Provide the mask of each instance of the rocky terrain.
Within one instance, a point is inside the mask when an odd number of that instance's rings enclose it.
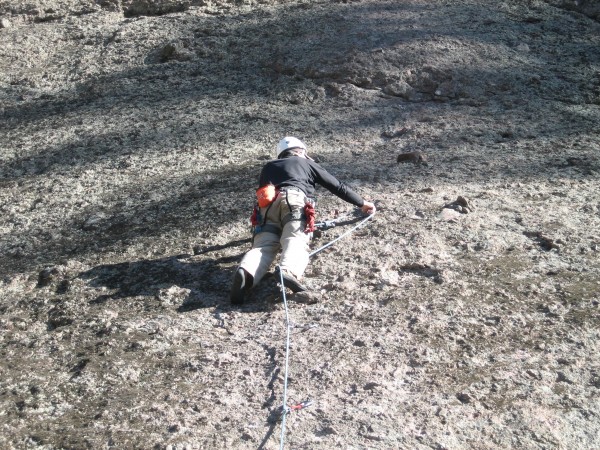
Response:
[[[283,444],[292,449],[600,449],[600,3],[596,0],[405,0],[0,0],[0,449],[274,449]],[[313,405],[287,415],[284,431],[276,419],[283,400],[287,316],[275,278],[266,278],[239,309],[229,306],[228,291],[235,264],[249,247],[249,219],[260,166],[273,157],[277,141],[286,134],[300,137],[320,164],[379,206],[375,217],[349,236],[314,256],[307,272],[308,297],[288,294],[290,325],[288,405],[311,398]],[[323,190],[319,192],[319,220],[353,213],[352,207]],[[352,227],[344,223],[314,236],[315,250]]]

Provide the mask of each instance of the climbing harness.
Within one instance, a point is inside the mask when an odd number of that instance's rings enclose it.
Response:
[[[260,188],[256,191],[257,201],[255,205],[250,219],[253,237],[257,234],[263,232],[268,232],[276,234],[280,236],[283,228],[289,221],[302,220],[307,221],[304,231],[307,235],[315,230],[315,206],[316,202],[314,198],[306,197],[304,208],[292,208],[288,200],[287,193],[290,190],[298,190],[295,188],[285,188],[277,189],[271,183]],[[281,220],[281,227],[273,224],[266,223],[268,213],[275,201],[280,196],[284,195],[289,211]],[[265,208],[264,215],[260,211]]]
[[[286,418],[289,413],[293,411],[297,411],[303,409],[312,405],[312,401],[308,399],[295,405],[289,406],[287,404],[288,371],[289,367],[289,352],[291,327],[289,317],[289,312],[283,277],[283,272],[279,264],[276,269],[279,274],[279,281],[281,288],[282,295],[285,312],[286,324],[285,366],[284,373],[283,402],[281,408],[281,413],[280,417],[282,422],[280,440],[280,450],[284,450],[284,443],[286,422]],[[348,235],[363,225],[374,216],[374,213],[369,215],[352,228],[328,243],[309,254],[309,258],[332,245],[339,240]],[[339,220],[329,221],[329,226],[334,226]],[[328,223],[326,221],[322,223]]]
[[[252,242],[255,235],[261,232],[269,232],[274,233],[279,235],[281,232],[280,228],[275,225],[270,224],[266,224],[266,218],[268,213],[274,202],[274,200],[267,205],[264,214],[264,218],[261,213],[261,209],[258,203],[255,206],[252,214],[250,220],[252,228]]]

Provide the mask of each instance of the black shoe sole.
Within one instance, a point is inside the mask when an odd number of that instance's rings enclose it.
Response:
[[[231,303],[235,305],[239,305],[243,304],[244,300],[245,288],[245,278],[244,274],[243,269],[239,268],[235,273],[230,294],[230,299]]]
[[[298,280],[293,277],[284,273],[282,274],[284,286],[288,288],[294,292],[295,293],[306,291],[308,290],[305,286],[301,284]]]

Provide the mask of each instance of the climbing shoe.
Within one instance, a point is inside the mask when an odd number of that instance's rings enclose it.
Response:
[[[295,293],[304,291],[308,291],[307,287],[300,283],[298,279],[289,272],[285,270],[281,270],[281,275],[283,279],[283,283],[285,287],[289,288],[291,290]],[[279,273],[275,274],[279,276]]]
[[[230,300],[232,304],[238,305],[243,304],[245,291],[248,289],[246,277],[246,273],[243,268],[238,268],[235,273],[233,279],[232,285],[230,293]]]

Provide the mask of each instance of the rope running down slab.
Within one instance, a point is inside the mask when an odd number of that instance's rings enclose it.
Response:
[[[281,290],[285,312],[286,324],[286,336],[285,357],[284,380],[282,414],[282,422],[280,440],[280,450],[284,450],[284,445],[286,421],[286,417],[289,410],[287,403],[288,370],[289,366],[290,327],[289,312],[282,271],[280,266],[277,267],[279,273]],[[364,219],[352,228],[325,245],[310,253],[309,258],[332,245],[339,240],[348,235],[363,225],[375,215],[371,214]]]
[[[283,274],[280,266],[278,266],[280,278],[280,283],[285,310],[286,324],[286,337],[285,358],[284,381],[283,397],[282,416],[282,423],[280,441],[280,450],[283,450],[284,446],[285,428],[287,412],[287,390],[288,378],[289,356],[290,334],[290,328],[289,313],[284,283],[283,282]]]

